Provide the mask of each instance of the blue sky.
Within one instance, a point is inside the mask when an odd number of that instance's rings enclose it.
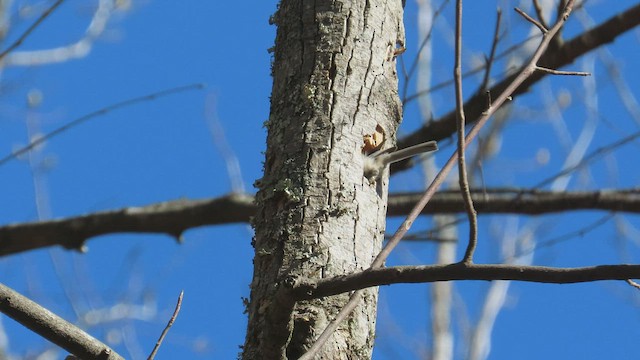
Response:
[[[275,8],[276,1],[234,2],[204,1],[176,2],[148,1],[135,2],[129,11],[115,13],[86,58],[37,67],[9,67],[3,74],[0,157],[27,141],[27,119],[44,134],[84,114],[127,99],[186,84],[204,83],[207,87],[145,102],[100,116],[49,141],[34,156],[35,163],[47,164],[44,171],[33,172],[25,159],[1,165],[0,224],[38,220],[37,199],[41,200],[40,216],[56,218],[182,198],[198,199],[224,195],[233,189],[224,160],[210,132],[210,119],[216,119],[241,166],[245,190],[252,192],[252,182],[260,177],[266,133],[262,125],[269,115],[270,48],[276,31],[267,22]],[[246,224],[190,229],[180,245],[166,235],[116,234],[90,240],[86,254],[49,248],[3,259],[0,264],[4,282],[71,321],[92,309],[105,309],[118,302],[135,305],[137,319],[111,321],[89,331],[97,337],[115,339],[115,348],[128,358],[146,358],[172,310],[180,290],[186,291],[182,310],[160,353],[160,358],[181,358],[187,351],[195,358],[234,358],[243,342],[246,322],[241,297],[248,297],[252,270],[251,230]],[[638,295],[621,283],[606,282],[577,285],[512,284],[505,310],[498,316],[490,359],[578,358],[582,359],[633,358],[639,333]],[[514,121],[505,129],[500,157],[484,164],[485,183],[493,186],[532,185],[557,172],[567,154],[553,135],[554,123],[544,117],[540,91],[571,91],[573,103],[565,112],[566,132],[576,139],[588,114],[581,101],[586,97],[582,78],[555,78],[534,87],[533,92],[516,99]],[[400,285],[382,288],[376,359],[415,358],[417,347],[428,347],[428,285]],[[538,251],[533,263],[552,266],[577,266],[638,261],[638,243],[617,235],[611,221],[593,231]],[[94,2],[67,0],[18,50],[33,50],[58,46],[78,40],[91,17]],[[591,151],[638,130],[638,126],[624,110],[599,57],[594,64],[600,115],[597,139],[588,147]],[[588,181],[572,180],[571,189],[637,186],[640,175],[635,162],[638,144],[633,143],[594,165]],[[493,30],[495,2],[467,2],[465,21],[465,51],[476,56],[488,51]],[[606,214],[596,212],[519,219],[521,225],[540,224],[539,242],[582,228]],[[609,48],[630,86],[640,83],[640,74],[632,67],[639,62],[637,31],[624,35]],[[497,260],[495,235],[514,217],[481,217],[480,263]],[[8,348],[13,355],[48,347],[37,337],[4,317],[2,323],[10,337]],[[472,323],[476,319],[487,283],[457,282],[458,302]],[[402,243],[389,264],[432,263],[435,246],[422,243]],[[434,84],[451,77],[452,52],[444,34],[434,36]],[[597,23],[634,3],[629,1],[593,2],[588,11]],[[414,171],[392,179],[392,191],[419,190],[421,175]],[[504,16],[512,26],[507,42],[517,43],[529,28],[506,7]],[[415,55],[415,4],[410,0],[407,9],[408,57]],[[436,116],[451,110],[451,87],[433,95]],[[402,131],[409,132],[421,123],[415,103],[406,107]],[[35,89],[43,94],[42,106],[27,110],[25,97]],[[9,42],[34,20],[14,17]],[[543,149],[552,154],[548,163],[536,166],[535,157]],[[567,29],[567,38],[582,30],[576,17]],[[451,150],[445,145],[436,163],[443,163]],[[416,231],[429,228],[428,218],[416,223]],[[625,216],[631,225],[639,226],[639,216]],[[442,16],[452,25],[451,4]],[[588,65],[579,60],[571,68],[579,71]],[[469,94],[478,78],[465,82]],[[393,231],[400,221],[391,219],[387,228]],[[462,225],[461,239],[467,235]]]

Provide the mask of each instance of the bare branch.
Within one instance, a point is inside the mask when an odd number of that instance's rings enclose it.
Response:
[[[83,250],[83,246],[87,239],[104,234],[125,232],[146,233],[164,233],[177,238],[187,229],[200,226],[229,223],[246,222],[255,212],[252,196],[237,194],[231,194],[224,197],[206,200],[180,200],[160,203],[143,207],[135,207],[103,212],[72,218],[27,224],[10,225],[0,228],[0,256],[56,245],[71,249]]]
[[[73,43],[53,48],[34,50],[15,51],[9,54],[4,60],[4,65],[9,66],[36,66],[67,61],[71,59],[85,57],[90,51],[94,42],[104,31],[108,22],[114,11],[119,8],[118,1],[112,0],[98,0],[97,7],[83,36],[77,41]]]
[[[53,4],[45,11],[41,15],[19,38],[6,49],[0,53],[0,62],[8,54],[12,51],[19,47],[30,34],[50,15],[52,14],[54,10],[58,8],[64,0],[58,0]]]
[[[537,65],[536,70],[555,75],[562,75],[583,76],[589,76],[592,74],[588,72],[570,71],[564,71],[551,69],[539,66],[538,67]]]
[[[416,100],[425,95],[442,89],[451,85],[454,83],[454,79],[447,79],[440,82],[425,89],[419,91],[403,98],[403,105],[406,105],[411,102]],[[541,36],[540,34],[537,34],[524,39],[520,42],[509,47],[495,56],[495,60],[502,59],[513,53],[515,51],[524,47],[526,43]],[[463,73],[463,78],[477,74],[486,69],[488,63],[483,64],[475,67]]]
[[[407,90],[410,82],[409,80],[414,74],[418,67],[419,62],[424,50],[426,46],[429,42],[432,35],[435,22],[444,10],[450,0],[444,0],[440,5],[435,11],[432,16],[430,22],[430,26],[420,45],[417,50],[417,54],[410,66],[407,72],[405,65],[404,57],[400,57],[399,65],[402,70],[404,79],[402,93],[402,100],[404,104],[407,99]]]
[[[477,212],[481,214],[493,214],[498,213],[528,215],[537,215],[570,211],[587,210],[597,210],[636,213],[640,213],[640,189],[618,190],[608,190],[577,192],[535,191],[511,189],[472,190],[472,196]],[[421,214],[452,213],[459,213],[464,212],[464,205],[457,191],[447,191],[445,192],[438,192],[423,210]],[[419,199],[421,193],[391,194],[388,204],[388,216],[404,216]]]
[[[473,259],[473,254],[477,244],[477,218],[469,188],[468,178],[465,160],[465,150],[466,146],[465,131],[465,119],[463,95],[461,69],[462,56],[461,52],[462,36],[462,0],[456,0],[456,7],[455,54],[454,76],[455,82],[455,91],[457,122],[457,146],[458,160],[459,186],[465,206],[465,208],[469,221],[469,239],[463,260],[464,263],[472,263]]]
[[[126,208],[49,221],[16,224],[0,227],[0,257],[44,247],[55,246],[81,250],[88,239],[101,235],[116,233],[160,233],[178,237],[186,230],[197,227],[221,224],[247,223],[256,211],[252,194],[230,194],[219,198],[200,200],[176,200],[139,207]],[[535,215],[580,210],[596,210],[635,213],[640,213],[640,189],[616,190],[605,190],[590,192],[561,192],[520,189],[484,189],[471,191],[473,202],[478,213],[485,214],[507,213],[526,215]],[[437,192],[420,214],[452,214],[465,212],[464,202],[457,191]],[[421,197],[421,193],[390,194],[388,202],[388,216],[406,216]]]
[[[522,10],[516,7],[514,10],[528,21],[530,22],[537,27],[538,27],[543,34],[547,33],[549,31],[546,27],[536,20],[527,14]]]
[[[0,159],[0,166],[32,149],[38,145],[72,128],[93,118],[103,115],[121,108],[137,104],[146,101],[154,100],[158,98],[193,89],[201,89],[205,86],[202,84],[190,84],[156,92],[138,97],[125,100],[121,102],[114,104],[108,106],[80,117],[40,137],[36,138],[27,145],[11,153]]]
[[[640,290],[640,284],[632,280],[628,279],[626,280],[628,284],[637,289]]]
[[[490,92],[488,91],[489,83],[491,79],[491,71],[495,58],[498,43],[500,42],[500,28],[502,15],[502,11],[498,7],[495,27],[493,40],[491,49],[489,55],[486,59],[486,62],[485,66],[486,70],[484,76],[480,89],[486,92],[489,100],[488,106],[490,106]]]
[[[481,280],[485,281],[500,280],[509,280],[542,283],[564,284],[610,280],[623,280],[640,278],[640,265],[604,265],[576,268],[561,268],[538,266],[527,266],[492,264],[485,265],[457,263],[455,264],[419,266],[405,266],[371,269],[354,274],[319,280],[299,280],[292,290],[294,296],[299,300],[303,300],[334,295],[368,287],[404,283],[422,283],[442,281],[465,280]]]
[[[184,290],[182,290],[178,298],[174,312],[169,321],[155,345],[153,350],[151,354],[149,355],[148,360],[153,360],[155,357],[161,345],[169,330],[172,326],[176,319],[180,310],[184,293]]]
[[[549,27],[545,19],[544,20],[543,10],[541,5],[538,0],[533,0],[534,10],[535,8],[536,15],[540,24],[546,29]],[[559,12],[562,12],[563,7],[559,8]]]
[[[557,179],[573,172],[587,165],[606,154],[631,142],[640,137],[640,131],[638,131],[618,140],[602,146],[594,150],[590,153],[582,158],[582,160],[572,165],[565,168],[554,175],[541,181],[532,187],[536,188],[540,188],[552,183]]]
[[[530,257],[537,251],[544,248],[548,248],[563,242],[580,237],[584,237],[589,233],[597,229],[607,223],[616,216],[614,213],[609,213],[590,223],[578,229],[553,237],[553,238],[536,241],[534,245],[526,248],[522,248],[512,256],[515,258]]]
[[[122,357],[106,345],[86,333],[82,330],[8,287],[0,283],[0,311],[31,330],[48,340],[82,359],[122,360]]]

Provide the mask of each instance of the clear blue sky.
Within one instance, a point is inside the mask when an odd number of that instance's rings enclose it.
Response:
[[[56,218],[182,198],[198,199],[224,195],[233,189],[221,153],[214,143],[204,105],[215,103],[215,113],[228,143],[240,162],[246,191],[253,192],[252,182],[260,177],[266,133],[262,126],[269,114],[270,54],[276,29],[267,23],[277,4],[274,0],[248,2],[194,1],[185,2],[153,1],[133,2],[132,10],[114,15],[86,58],[38,67],[11,67],[3,73],[0,157],[27,141],[27,119],[33,119],[44,133],[82,115],[120,101],[188,83],[206,83],[206,90],[191,91],[132,106],[94,119],[50,141],[34,155],[36,162],[49,164],[36,173],[42,217]],[[232,225],[189,230],[182,245],[163,235],[112,234],[89,241],[86,255],[53,248],[1,259],[0,270],[4,282],[71,321],[92,309],[106,309],[119,301],[134,306],[157,303],[157,314],[147,319],[143,308],[136,308],[135,319],[111,321],[88,331],[100,338],[123,339],[115,348],[128,358],[146,358],[171,313],[180,290],[186,291],[182,310],[159,354],[160,359],[184,358],[186,352],[197,358],[234,359],[243,341],[246,322],[241,297],[248,297],[252,271],[251,229],[246,225]],[[639,327],[638,295],[621,283],[605,282],[579,285],[512,284],[506,307],[497,319],[490,359],[584,358],[636,359]],[[582,101],[586,97],[582,78],[562,78],[538,84],[533,93],[517,98],[515,119],[505,130],[500,158],[484,165],[485,183],[496,186],[532,185],[557,172],[566,155],[545,112],[540,91],[572,90],[572,104],[566,113],[566,131],[575,141],[587,117]],[[401,285],[383,288],[375,359],[415,358],[417,347],[428,347],[428,285]],[[577,266],[638,261],[638,244],[616,234],[612,220],[598,229],[539,251],[533,263],[554,266]],[[38,220],[34,176],[28,162],[21,159],[1,166],[0,224]],[[637,130],[639,125],[625,112],[600,58],[595,59],[595,72],[599,109],[598,133],[588,153]],[[67,1],[17,50],[33,50],[63,45],[80,38],[94,9],[84,1]],[[619,150],[616,155],[595,163],[587,183],[574,179],[570,188],[633,187],[639,180],[637,142]],[[468,55],[487,53],[493,31],[495,2],[466,2],[465,44]],[[539,224],[538,240],[542,242],[583,227],[607,214],[595,212],[582,212],[569,215],[519,219],[519,226]],[[638,31],[625,35],[609,48],[632,90],[638,96]],[[495,234],[505,229],[514,217],[481,217],[480,263],[497,260]],[[47,347],[39,338],[4,317],[1,322],[9,336],[8,350],[14,355]],[[468,320],[475,323],[487,283],[458,282],[457,312],[464,306]],[[421,243],[401,244],[390,264],[432,263],[434,246]],[[434,83],[450,78],[452,55],[445,34],[435,35]],[[589,6],[589,14],[598,22],[633,4],[631,0]],[[516,44],[528,27],[507,7],[504,16],[513,28],[505,41]],[[393,191],[419,190],[421,180],[417,172],[392,179]],[[415,55],[415,3],[407,0],[408,57]],[[451,110],[451,87],[433,95],[436,116]],[[417,127],[421,120],[414,104],[406,108],[404,132]],[[44,94],[40,108],[28,111],[25,96],[35,88]],[[12,40],[34,20],[13,17]],[[546,149],[552,154],[548,163],[535,166],[535,155]],[[576,16],[567,30],[567,38],[582,29]],[[450,25],[440,25],[440,32],[452,25],[452,5],[443,15]],[[452,150],[444,145],[438,163],[442,163]],[[626,216],[631,225],[640,226],[640,216]],[[428,220],[416,223],[415,230],[428,229]],[[573,70],[584,70],[582,59],[571,66]],[[473,90],[478,78],[469,80],[467,90]],[[389,221],[390,232],[399,221]]]

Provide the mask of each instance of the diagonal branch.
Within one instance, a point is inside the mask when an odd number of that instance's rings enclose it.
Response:
[[[48,340],[82,359],[120,360],[125,359],[104,344],[77,327],[61,318],[38,304],[18,293],[12,289],[0,283],[0,311],[31,330]]]
[[[41,15],[19,38],[8,47],[0,53],[0,60],[4,59],[9,53],[19,47],[34,30],[39,27],[42,22],[48,17],[61,5],[64,0],[58,0],[53,4],[45,11]]]
[[[173,325],[178,315],[181,308],[184,293],[184,289],[180,293],[175,307],[174,312],[165,328],[162,332],[151,353],[148,357],[148,360],[154,360],[157,353],[168,332]]]
[[[90,52],[94,42],[105,30],[109,20],[113,14],[113,12],[119,8],[119,1],[111,0],[99,0],[90,22],[81,38],[73,43],[57,47],[44,49],[16,51],[9,53],[2,59],[5,66],[38,66],[47,64],[64,62],[72,59],[83,58]]]
[[[43,143],[79,125],[97,117],[101,116],[116,110],[144,102],[155,100],[159,98],[194,89],[202,89],[205,85],[198,83],[185,85],[167,89],[118,102],[84,115],[69,122],[40,137],[36,138],[26,145],[1,158],[0,159],[0,166],[16,158]]]

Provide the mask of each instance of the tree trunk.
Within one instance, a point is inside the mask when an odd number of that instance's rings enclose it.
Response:
[[[338,1],[282,0],[272,20],[278,26],[272,71],[273,81],[264,176],[256,182],[258,211],[254,219],[255,239],[254,273],[248,310],[249,322],[243,356],[247,359],[296,359],[306,351],[346,302],[349,294],[295,303],[281,290],[300,277],[317,279],[346,274],[367,268],[380,250],[385,228],[388,170],[375,182],[370,182],[363,174],[363,136],[374,133],[378,124],[386,133],[385,149],[394,146],[396,129],[403,115],[398,95],[395,55],[404,42],[401,0],[368,0]],[[321,359],[362,359],[371,357],[375,328],[377,288],[365,291],[359,305],[323,348]]]

